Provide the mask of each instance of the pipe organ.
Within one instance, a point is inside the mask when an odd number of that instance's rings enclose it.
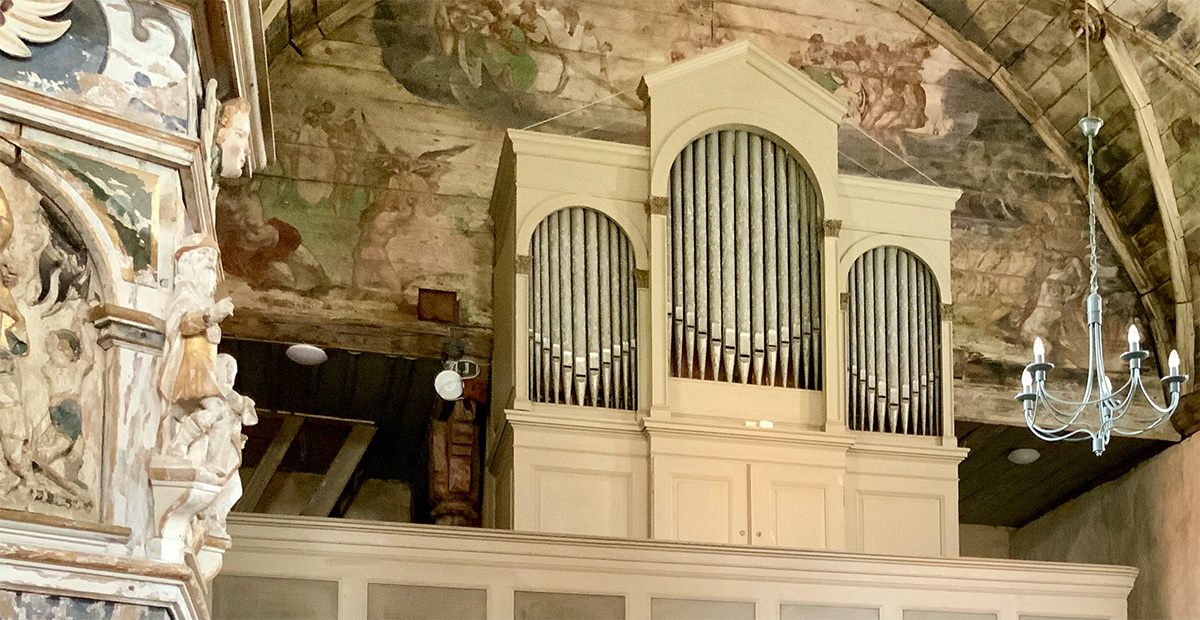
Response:
[[[669,225],[672,333],[671,358],[673,376],[821,390],[821,253],[823,213],[818,195],[805,169],[787,149],[767,137],[741,128],[709,132],[686,145],[671,167]]]
[[[636,409],[637,347],[636,292],[633,275],[634,258],[628,237],[612,219],[600,212],[586,207],[570,207],[551,213],[534,230],[530,248],[531,264],[529,305],[530,399],[539,402],[627,409]]]
[[[965,455],[953,433],[949,312],[950,216],[960,191],[840,174],[837,137],[846,107],[812,79],[746,41],[685,59],[644,77],[640,94],[647,103],[649,143],[639,146],[522,130],[508,131],[491,200],[496,246],[493,291],[494,344],[483,520],[490,527],[599,536],[826,549],[901,555],[957,555],[958,464]]]
[[[849,429],[915,435],[941,435],[940,293],[935,278],[924,262],[907,250],[892,245],[870,249],[854,261],[849,273],[847,318],[845,327],[848,424]]]

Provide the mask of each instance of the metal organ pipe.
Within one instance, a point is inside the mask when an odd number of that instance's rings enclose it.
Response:
[[[852,430],[935,436],[941,434],[940,315],[940,297],[933,274],[919,258],[902,248],[888,246],[871,249],[858,258],[850,269],[848,286],[849,298],[846,310],[847,358],[847,423]]]
[[[730,129],[711,132],[694,140],[676,158],[670,176],[668,237],[671,279],[672,371],[675,376],[762,385],[821,390],[820,300],[823,217],[819,197],[804,168],[790,152],[767,137],[750,131]]]
[[[605,214],[583,207],[572,207],[549,214],[535,229],[530,247],[532,266],[530,277],[530,400],[552,403],[630,409],[636,409],[636,293],[632,247],[624,232]]]

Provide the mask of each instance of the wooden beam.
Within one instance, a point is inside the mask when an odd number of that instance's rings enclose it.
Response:
[[[294,416],[289,416],[283,422],[254,471],[239,500],[232,510],[244,512],[253,512],[272,478],[287,452],[303,422],[305,418]]]
[[[307,516],[327,517],[348,483],[377,430],[373,425],[356,424],[334,459],[318,488],[301,514]]]
[[[1110,36],[1116,34],[1125,40],[1146,50],[1163,64],[1171,72],[1198,92],[1200,92],[1200,68],[1192,64],[1181,51],[1164,42],[1151,32],[1131,24],[1119,16],[1111,12],[1104,12],[1104,19]]]
[[[1028,91],[1001,65],[980,61],[987,54],[976,44],[970,41],[935,14],[926,16],[924,12],[897,10],[895,0],[871,0],[876,6],[896,12],[948,50],[966,65],[973,68],[993,85],[1028,122],[1047,147],[1058,164],[1068,171],[1082,190],[1086,192],[1088,176],[1086,166],[1075,153],[1066,139],[1053,125]],[[1102,194],[1097,198],[1096,213],[1097,221],[1114,248],[1123,266],[1137,290],[1147,315],[1150,331],[1156,342],[1173,342],[1175,339],[1165,320],[1165,312],[1153,294],[1157,284],[1152,281],[1135,244],[1122,228],[1113,208]]]
[[[313,27],[304,34],[297,38],[298,45],[303,49],[323,39],[325,34],[332,32],[355,17],[364,14],[376,4],[378,0],[347,0],[342,6],[323,18]]]
[[[1195,327],[1192,306],[1192,294],[1184,232],[1159,127],[1150,98],[1129,49],[1120,36],[1110,32],[1104,39],[1104,46],[1133,108],[1164,230],[1175,308],[1175,347],[1179,352],[1183,374],[1190,374],[1194,365],[1195,343]]]
[[[375,314],[371,316],[335,316],[320,310],[295,309],[286,313],[263,308],[239,307],[237,313],[221,323],[222,331],[225,337],[273,342],[305,342],[319,347],[381,353],[405,357],[441,359],[443,343],[446,338],[460,339],[464,344],[464,355],[486,365],[492,356],[493,333],[490,327],[448,325],[416,320],[415,307],[399,307],[394,314]],[[320,325],[322,329],[314,330],[313,325]]]
[[[264,33],[277,16],[281,13],[286,5],[287,0],[270,0],[263,8],[262,15],[262,24],[264,29]]]

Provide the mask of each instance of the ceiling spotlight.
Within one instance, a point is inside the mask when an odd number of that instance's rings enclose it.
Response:
[[[315,366],[324,363],[328,358],[327,354],[321,348],[307,344],[295,344],[288,347],[286,351],[287,357],[296,363],[307,366]]]
[[[1040,453],[1037,449],[1027,448],[1019,448],[1013,450],[1009,453],[1008,458],[1011,462],[1020,465],[1030,464],[1036,461],[1040,458]]]
[[[451,401],[459,399],[463,393],[463,378],[455,369],[448,369],[442,371],[434,377],[434,386],[435,390],[440,397],[447,401]]]

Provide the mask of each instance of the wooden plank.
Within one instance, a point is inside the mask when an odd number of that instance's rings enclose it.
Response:
[[[376,431],[374,425],[356,424],[334,459],[318,488],[301,514],[305,516],[314,516],[327,517],[333,508],[358,466]]]
[[[1153,107],[1137,66],[1125,42],[1119,36],[1111,35],[1104,38],[1104,44],[1134,110],[1141,140],[1164,229],[1175,306],[1175,346],[1182,360],[1181,369],[1184,374],[1191,374],[1195,352],[1195,328],[1191,302],[1191,282],[1187,263],[1188,257],[1184,239],[1184,234],[1172,179],[1167,163],[1160,131]]]
[[[305,418],[294,416],[290,416],[284,420],[280,429],[272,440],[262,458],[256,467],[239,500],[232,510],[244,512],[253,512],[267,487],[291,445]]]

